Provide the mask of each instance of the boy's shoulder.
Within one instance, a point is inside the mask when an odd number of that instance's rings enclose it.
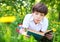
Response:
[[[44,20],[48,21],[48,18],[46,17],[44,17]]]
[[[32,14],[27,14],[26,17],[28,17],[32,16]]]
[[[27,19],[30,19],[32,16],[32,14],[28,14],[24,17]]]
[[[48,18],[47,17],[43,17],[45,18],[41,21],[44,23],[48,22]]]

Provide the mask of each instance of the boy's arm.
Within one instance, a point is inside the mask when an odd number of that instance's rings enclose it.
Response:
[[[22,28],[24,29],[20,29],[20,34],[27,36],[27,32],[29,31],[40,35],[44,36],[44,32],[40,32],[33,30],[26,28]]]
[[[40,35],[44,36],[45,33],[44,32],[40,32],[33,30],[29,29],[26,31],[29,31],[37,34]]]
[[[46,18],[43,23],[41,29],[42,32],[46,32],[46,31],[48,27],[48,19]]]
[[[28,14],[27,14],[24,19],[23,22],[23,26],[24,28],[28,28],[29,26],[29,19]]]
[[[26,30],[29,26],[29,15],[27,14],[24,19],[23,22],[22,26],[23,28],[24,29],[20,29],[20,33],[24,35],[26,35]]]

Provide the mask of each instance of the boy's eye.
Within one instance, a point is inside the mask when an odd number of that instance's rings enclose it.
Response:
[[[44,16],[42,13],[41,16]]]
[[[44,14],[39,14],[42,16],[44,16]]]
[[[34,13],[37,15],[39,15],[39,13]]]
[[[38,15],[37,12],[36,15]]]

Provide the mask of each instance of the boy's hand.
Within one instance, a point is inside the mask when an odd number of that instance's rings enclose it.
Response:
[[[27,32],[25,32],[25,29],[21,29],[20,28],[19,33],[26,36],[27,34]]]
[[[25,32],[25,30],[24,29],[20,29],[19,32],[20,34],[21,32],[21,34]]]
[[[45,37],[50,40],[53,38],[53,34],[54,33],[50,32],[46,34],[45,33]]]

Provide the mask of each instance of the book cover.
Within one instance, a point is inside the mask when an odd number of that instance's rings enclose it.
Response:
[[[36,40],[40,40],[44,35],[50,32],[52,32],[52,30],[47,31],[44,33],[32,31],[28,30],[27,33],[27,35],[31,36],[32,35]]]

